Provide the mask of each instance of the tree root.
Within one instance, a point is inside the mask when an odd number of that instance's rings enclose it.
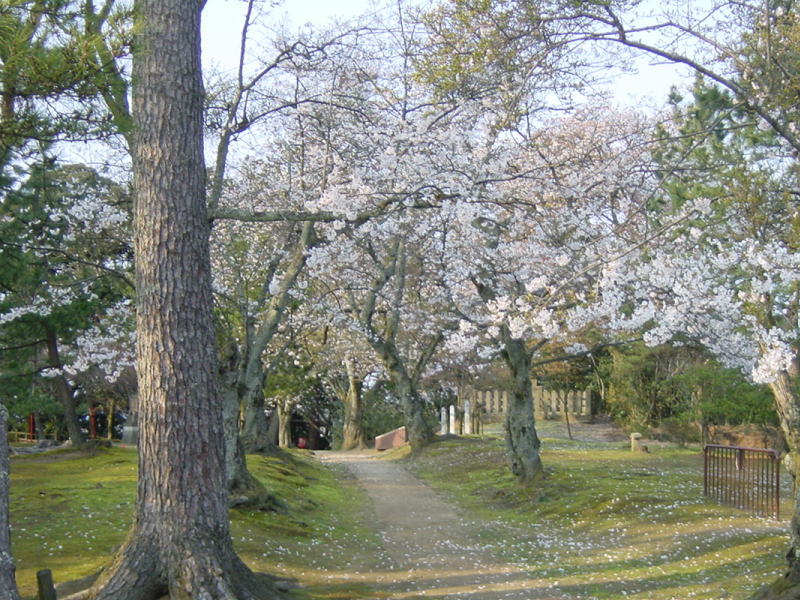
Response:
[[[295,584],[267,575],[254,573],[236,556],[230,544],[209,536],[197,537],[189,534],[184,537],[176,532],[166,538],[134,530],[107,569],[103,571],[92,587],[68,596],[64,600],[288,600],[284,592]]]

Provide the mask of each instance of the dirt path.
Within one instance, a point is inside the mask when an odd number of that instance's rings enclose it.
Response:
[[[513,565],[497,564],[491,557],[491,547],[476,542],[469,534],[473,526],[428,486],[408,473],[400,464],[378,459],[376,452],[318,452],[322,461],[342,464],[354,475],[372,500],[377,521],[376,525],[383,539],[388,563],[384,573],[377,577],[380,598],[407,599],[422,598],[486,600],[513,599],[526,600],[564,598],[555,590],[549,589],[550,583],[531,579],[528,573]],[[495,541],[508,535],[507,531],[487,536]],[[485,523],[482,527],[484,535],[488,534]]]

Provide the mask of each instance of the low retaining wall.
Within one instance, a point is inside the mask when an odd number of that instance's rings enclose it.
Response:
[[[407,443],[406,432],[406,427],[402,427],[378,436],[375,439],[375,449],[379,451],[395,448],[403,445]]]

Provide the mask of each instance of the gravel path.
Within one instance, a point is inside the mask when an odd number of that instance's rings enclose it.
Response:
[[[410,599],[419,598],[486,600],[513,599],[526,600],[564,598],[543,581],[531,579],[528,573],[512,565],[498,564],[492,560],[488,547],[469,539],[471,524],[461,517],[452,505],[446,502],[429,487],[406,471],[401,464],[379,459],[376,452],[317,452],[322,461],[342,464],[355,476],[373,502],[377,521],[376,525],[384,541],[387,563],[385,572],[377,577],[382,598]],[[495,540],[509,534],[505,531],[488,537]]]

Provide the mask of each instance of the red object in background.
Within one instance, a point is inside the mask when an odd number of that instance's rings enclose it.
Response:
[[[90,435],[91,439],[96,439],[97,433],[96,408],[92,407],[89,412]]]
[[[36,440],[36,417],[34,413],[30,413],[28,417],[28,440]]]
[[[307,446],[307,439],[304,437],[299,437],[297,441],[297,447],[300,449],[305,449]]]

